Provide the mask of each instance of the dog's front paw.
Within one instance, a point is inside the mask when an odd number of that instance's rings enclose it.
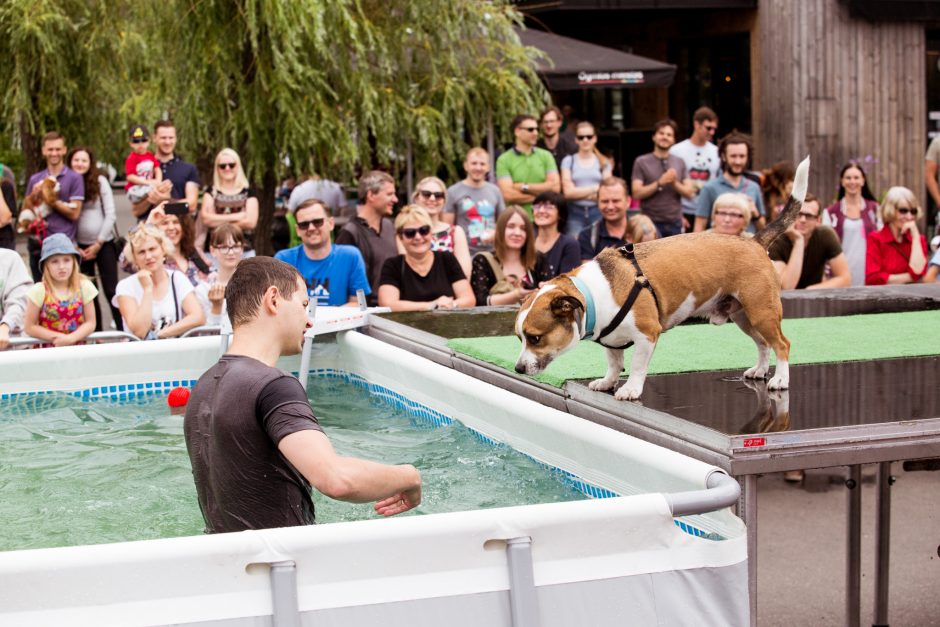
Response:
[[[788,375],[784,374],[777,374],[770,379],[767,385],[769,390],[785,390],[789,388],[789,379]]]
[[[619,388],[614,395],[615,399],[623,401],[631,401],[639,399],[642,393],[643,385],[632,385],[629,380]]]
[[[767,367],[755,366],[745,371],[743,376],[747,379],[763,379],[766,377],[768,369]],[[769,389],[775,389],[774,387]]]
[[[590,390],[602,392],[611,390],[616,383],[616,379],[611,380],[606,378],[601,378],[590,382],[588,386]]]

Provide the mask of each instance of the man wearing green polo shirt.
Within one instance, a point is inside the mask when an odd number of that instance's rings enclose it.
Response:
[[[532,203],[538,194],[548,191],[560,193],[560,178],[555,161],[550,152],[535,145],[538,139],[538,122],[533,116],[522,114],[513,119],[512,128],[515,139],[514,146],[499,157],[496,163],[497,183],[507,205],[522,205],[531,217],[532,213]]]

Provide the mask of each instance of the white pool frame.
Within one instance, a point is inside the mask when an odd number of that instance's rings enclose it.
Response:
[[[704,490],[720,469],[543,406],[353,331],[337,333],[335,343],[317,346],[312,362],[313,374],[347,377],[394,403],[432,420],[458,420],[485,439],[506,443],[546,465],[561,470],[574,485],[595,496],[626,495],[572,502],[150,541],[0,553],[0,625],[138,625],[179,624],[226,625],[298,625],[519,626],[523,625],[706,624],[741,625],[749,623],[746,539],[743,523],[727,510],[673,520],[669,493]],[[144,394],[194,380],[219,357],[219,338],[201,338],[0,353],[1,396],[57,391],[89,397]],[[282,368],[298,370],[297,357],[281,361]]]

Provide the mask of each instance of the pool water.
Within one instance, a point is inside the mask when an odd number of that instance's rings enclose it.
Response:
[[[20,396],[0,402],[0,495],[4,522],[0,529],[0,550],[54,547],[183,536],[201,534],[203,526],[183,437],[182,416],[170,416],[164,392],[131,400],[85,400],[64,394]],[[573,500],[587,498],[557,473],[509,447],[489,444],[458,423],[439,426],[397,408],[357,386],[337,378],[311,377],[307,390],[317,416],[339,453],[390,463],[412,463],[421,471],[424,484],[422,505],[408,515],[458,511]],[[371,504],[347,504],[313,493],[318,523],[358,520],[375,517]]]

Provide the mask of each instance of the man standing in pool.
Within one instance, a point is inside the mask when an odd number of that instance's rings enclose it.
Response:
[[[375,512],[389,517],[416,507],[421,501],[421,476],[412,465],[393,466],[337,455],[314,415],[299,380],[274,367],[279,357],[301,352],[304,331],[312,325],[306,313],[308,295],[303,279],[291,265],[265,256],[242,260],[226,287],[227,312],[233,327],[233,340],[227,353],[199,379],[189,400],[184,421],[184,433],[206,531],[212,533],[313,524],[315,520],[310,485],[333,499],[355,502],[375,502]]]

